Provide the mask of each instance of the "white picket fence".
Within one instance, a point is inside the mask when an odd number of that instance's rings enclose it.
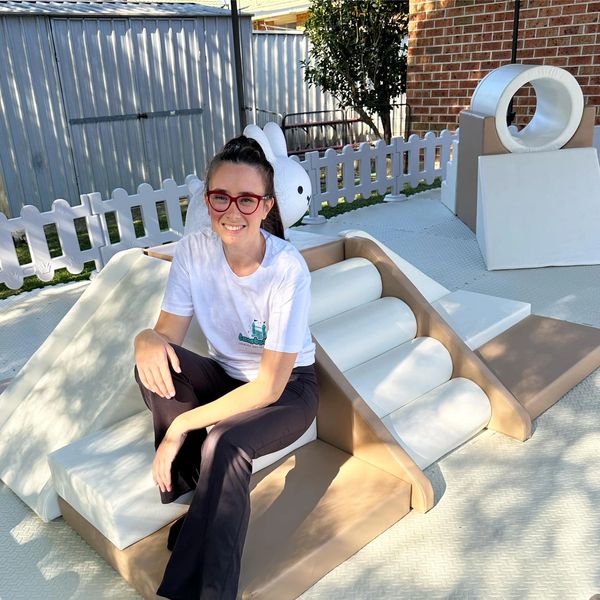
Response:
[[[123,189],[116,189],[109,200],[103,200],[97,192],[80,195],[80,205],[71,206],[63,199],[54,200],[51,211],[41,212],[32,205],[23,206],[20,217],[9,219],[0,212],[0,282],[13,290],[21,287],[25,277],[34,275],[43,281],[51,281],[56,270],[65,267],[71,274],[81,273],[86,262],[94,261],[96,270],[101,270],[111,257],[119,251],[134,247],[147,247],[177,240],[183,234],[183,224],[180,200],[189,196],[188,184],[195,175],[189,175],[182,186],[171,179],[164,180],[162,188],[155,190],[147,183],[140,184],[137,194],[130,195]],[[19,264],[13,234],[20,236],[24,233],[32,262],[23,265]],[[61,256],[51,257],[45,230],[47,225],[55,225],[62,252]],[[91,247],[85,250],[81,249],[77,236],[75,220],[84,217]],[[119,240],[111,243],[106,217],[107,213],[114,213],[118,228]],[[140,207],[145,233],[142,237],[136,237],[132,208]],[[164,202],[169,228],[160,230],[157,205]]]
[[[114,190],[110,199],[103,200],[97,192],[82,195],[79,206],[71,206],[64,200],[55,200],[51,210],[43,213],[33,206],[24,206],[19,217],[10,219],[0,212],[0,282],[13,290],[21,287],[25,277],[33,275],[44,281],[52,280],[56,269],[65,267],[70,273],[81,273],[86,262],[94,261],[96,269],[100,270],[116,252],[134,247],[148,247],[178,240],[184,232],[180,200],[189,196],[188,184],[195,175],[188,175],[183,186],[170,179],[164,180],[162,188],[155,190],[146,182],[140,185],[136,194],[130,195],[122,188]],[[310,175],[313,190],[307,223],[325,221],[319,214],[323,201],[334,207],[341,199],[352,203],[358,195],[368,199],[373,191],[383,195],[390,189],[392,198],[400,197],[405,183],[415,186],[422,180],[430,184],[437,177],[444,178],[453,140],[459,135],[445,130],[438,136],[430,131],[422,138],[413,134],[406,141],[401,138],[392,138],[390,145],[381,140],[373,145],[363,143],[357,148],[346,146],[339,152],[329,148],[322,156],[317,152],[308,152],[300,163]],[[31,263],[21,265],[18,260],[13,235],[24,232],[29,248]],[[63,255],[52,257],[48,246],[45,228],[55,225]],[[84,217],[91,247],[82,251],[77,237],[75,220]],[[115,242],[110,241],[106,217],[110,213],[115,214],[120,239]],[[136,236],[132,211],[136,207],[140,207],[145,233],[141,238]],[[169,226],[165,229],[160,229],[157,206],[163,202]]]
[[[429,132],[422,138],[415,134],[411,135],[406,142],[403,138],[392,138],[390,145],[379,139],[374,145],[362,142],[357,149],[350,145],[344,147],[339,153],[332,149],[327,149],[322,156],[317,152],[306,153],[304,160],[299,162],[310,175],[313,192],[307,222],[316,223],[325,221],[318,214],[324,201],[330,206],[335,206],[342,198],[347,202],[353,202],[357,195],[368,199],[375,190],[379,194],[385,194],[387,190],[391,190],[391,198],[399,198],[405,185],[416,186],[421,180],[431,184],[437,177],[445,178],[447,162],[450,158],[452,141],[458,137],[458,132],[443,130],[438,137],[434,132]]]

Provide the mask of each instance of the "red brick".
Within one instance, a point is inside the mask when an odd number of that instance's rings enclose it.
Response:
[[[594,58],[590,55],[586,55],[582,56],[571,56],[570,55],[568,64],[571,65],[582,65],[591,64],[593,59]]]
[[[526,44],[523,45],[523,47],[528,48],[543,48],[549,45],[549,40],[546,38],[533,38],[535,39],[528,40]]]
[[[565,36],[572,35],[577,35],[583,32],[583,26],[579,25],[570,25],[572,26],[568,26],[559,28],[559,35]]]
[[[562,13],[563,15],[572,14],[579,14],[583,12],[584,12],[585,6],[582,6],[584,2],[578,2],[580,3],[567,5],[562,7]]]
[[[569,15],[564,15],[566,16],[554,17],[550,18],[549,21],[549,25],[552,26],[571,25],[573,22],[573,17]]]
[[[549,18],[537,18],[535,19],[528,19],[524,21],[526,29],[537,29],[549,26]]]
[[[581,47],[575,46],[560,46],[558,49],[558,55],[561,56],[568,56],[579,55],[581,52]]]
[[[548,6],[544,7],[540,7],[538,17],[546,17],[559,16],[561,13],[561,7],[557,6]]]
[[[521,8],[519,15],[520,20],[536,18],[539,16],[546,16],[544,15],[539,15],[539,8],[524,8],[526,9]],[[507,11],[506,13],[511,20],[513,19],[514,11]],[[560,10],[559,12],[558,14],[560,14]]]
[[[593,45],[595,41],[595,35],[579,35],[577,36],[572,36],[570,40],[570,45],[579,45],[584,47]]]
[[[540,29],[535,31],[536,38],[537,37],[553,37],[558,36],[560,31],[558,27],[548,27],[546,28]]]
[[[539,48],[534,51],[534,57],[548,57],[555,56],[557,53],[557,48],[551,48],[553,47],[549,48]]]

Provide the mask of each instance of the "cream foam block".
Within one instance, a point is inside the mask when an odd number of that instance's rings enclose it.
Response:
[[[311,326],[311,330],[321,346],[334,361],[341,371],[345,371],[381,354],[402,343],[415,337],[417,327],[416,320],[410,308],[398,298],[386,297],[368,303]]]
[[[152,479],[151,468],[154,453],[152,416],[149,410],[145,410],[106,429],[87,436],[52,453],[48,458],[56,491],[63,498],[118,548],[122,549],[153,533],[186,512],[192,494],[187,494],[171,504],[161,504],[157,488]],[[294,450],[316,438],[316,419],[309,428],[296,442],[281,450],[261,457],[253,461],[253,473],[263,469]]]
[[[473,382],[464,378],[455,378],[383,418],[383,422],[398,442],[410,455],[420,468],[424,469],[458,446],[467,441],[486,426],[491,416],[491,407],[488,399],[482,389]]]
[[[400,345],[344,373],[348,380],[377,415],[382,418],[449,380],[452,374],[452,361],[449,353],[439,341],[429,337],[420,337]]]
[[[488,270],[574,265],[600,264],[600,169],[595,148],[577,148],[553,151],[483,156],[479,157],[477,212],[477,239],[487,266]]]
[[[381,296],[382,290],[381,278],[377,269],[371,262],[363,258],[352,258],[323,268],[311,273],[311,306],[309,316],[309,325],[314,324],[366,303],[377,299]]]

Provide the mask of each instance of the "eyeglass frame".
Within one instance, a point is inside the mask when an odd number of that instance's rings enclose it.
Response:
[[[208,190],[206,193],[206,197],[209,205],[215,212],[224,213],[229,209],[232,203],[234,203],[239,212],[244,215],[250,215],[255,213],[258,209],[260,205],[260,201],[272,199],[275,197],[271,194],[266,194],[261,196],[257,194],[249,193],[244,193],[237,196],[232,196],[224,191],[216,190]],[[218,209],[213,206],[209,197],[214,194],[225,196],[229,199],[229,203],[225,209]],[[258,201],[256,207],[250,212],[245,212],[241,210],[238,201],[241,198],[247,198],[249,197]]]

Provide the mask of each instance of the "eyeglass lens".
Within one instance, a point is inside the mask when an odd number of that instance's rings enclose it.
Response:
[[[256,211],[260,200],[258,197],[246,196],[242,196],[235,198],[222,193],[211,193],[209,196],[209,202],[213,208],[215,210],[219,212],[225,212],[229,207],[232,201],[236,204],[240,212],[244,214],[251,214]]]

